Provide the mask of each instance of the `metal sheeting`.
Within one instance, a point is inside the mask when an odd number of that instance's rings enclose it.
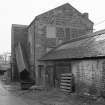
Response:
[[[21,72],[25,69],[27,69],[24,58],[23,59],[23,54],[22,50],[21,45],[19,42],[18,45],[15,49],[16,55],[16,60],[19,72]]]

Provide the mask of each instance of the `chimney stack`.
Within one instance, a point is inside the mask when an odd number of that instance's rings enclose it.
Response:
[[[88,17],[88,13],[83,13],[83,17],[88,19],[89,15]]]

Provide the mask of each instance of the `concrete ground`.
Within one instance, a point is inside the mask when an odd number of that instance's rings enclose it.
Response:
[[[7,85],[3,85],[4,89],[5,89],[3,93],[2,91],[2,93],[7,96],[3,96],[0,95],[0,103],[2,99],[4,100],[2,102],[5,101],[4,104],[0,104],[1,105],[105,105],[105,99],[104,99],[100,97],[94,97],[96,98],[89,96],[79,96],[76,94],[66,94],[62,92],[59,90],[55,89],[46,91],[47,90],[40,91],[42,90],[24,90],[24,91],[20,89],[20,88],[19,84],[18,84],[14,83],[16,84]],[[6,98],[4,99],[3,97],[4,97]],[[13,103],[15,102],[16,104]],[[6,102],[8,103],[5,103]]]
[[[29,105],[19,97],[17,97],[13,95],[7,90],[5,89],[3,84],[0,82],[0,105]]]

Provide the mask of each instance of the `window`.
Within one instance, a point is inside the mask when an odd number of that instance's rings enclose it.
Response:
[[[38,69],[39,77],[42,78],[42,72],[44,68],[44,65],[38,65]]]
[[[47,38],[56,38],[56,32],[55,27],[51,26],[47,26]]]
[[[64,36],[65,32],[63,27],[56,27],[56,34],[57,38],[56,41],[57,45],[62,43],[64,39]]]
[[[86,34],[86,31],[82,29],[80,29],[72,28],[71,31],[72,38],[76,38]]]
[[[64,37],[64,28],[62,27],[56,27],[56,36],[60,38]]]
[[[70,40],[70,28],[65,28],[65,35],[66,33],[65,39],[66,41]]]

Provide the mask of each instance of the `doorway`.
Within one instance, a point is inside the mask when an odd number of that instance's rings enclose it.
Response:
[[[55,86],[56,88],[60,88],[61,76],[61,74],[67,73],[71,73],[71,66],[70,62],[60,61],[58,62],[56,62],[55,69]]]
[[[45,78],[46,76],[46,83],[47,87],[53,88],[54,86],[54,66],[50,65],[46,67]]]

